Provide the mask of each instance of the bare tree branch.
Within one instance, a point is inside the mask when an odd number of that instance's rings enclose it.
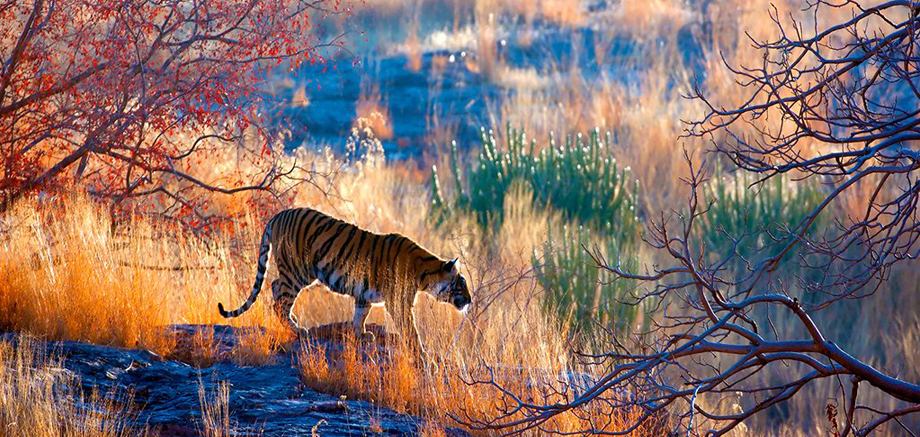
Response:
[[[582,434],[624,435],[644,422],[667,415],[677,420],[677,429],[691,435],[723,436],[745,421],[797,396],[806,387],[827,380],[845,400],[843,435],[865,436],[885,423],[901,424],[901,417],[920,411],[920,384],[889,374],[850,354],[827,336],[812,315],[845,299],[865,299],[879,290],[895,264],[920,257],[918,216],[920,153],[920,55],[920,3],[904,0],[863,7],[856,1],[833,3],[820,0],[809,3],[817,18],[819,8],[850,12],[849,17],[805,37],[803,22],[782,23],[774,7],[770,16],[780,36],[774,41],[752,43],[763,54],[760,66],[728,66],[745,94],[737,107],[725,108],[711,101],[699,85],[692,95],[710,111],[701,120],[688,122],[687,135],[705,137],[739,169],[756,174],[758,184],[787,173],[797,180],[817,179],[827,188],[822,201],[805,217],[776,238],[775,249],[760,259],[745,259],[739,252],[740,236],[728,236],[729,253],[713,253],[694,230],[710,207],[699,194],[707,176],[685,151],[690,176],[684,181],[692,190],[685,209],[651,222],[644,240],[673,264],[641,273],[626,271],[617,263],[611,264],[596,250],[590,252],[596,264],[620,278],[645,282],[648,289],[637,299],[657,301],[662,311],[651,332],[636,335],[631,345],[613,341],[606,352],[582,353],[586,365],[602,370],[598,378],[573,393],[542,399],[522,399],[491,377],[470,382],[494,387],[506,406],[493,418],[458,418],[472,427],[516,434],[532,429],[559,434],[552,421],[558,416],[603,407],[636,413],[637,418],[624,430],[583,429]],[[861,184],[872,184],[866,207],[859,216],[839,218],[829,231],[814,229],[818,218],[846,193]],[[700,398],[742,393],[753,401],[728,412],[700,402]],[[894,409],[886,410],[858,403],[858,393],[868,385],[891,397]],[[818,274],[789,280],[779,276],[781,262],[797,256],[800,268]],[[796,327],[778,332],[771,321],[779,316]],[[801,289],[819,297],[802,303],[794,294]],[[771,384],[753,376],[773,371]]]

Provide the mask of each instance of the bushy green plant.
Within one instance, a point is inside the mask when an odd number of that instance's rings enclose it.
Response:
[[[753,263],[773,254],[779,249],[779,242],[823,201],[824,196],[819,185],[809,180],[790,183],[790,178],[779,175],[755,185],[756,175],[741,171],[731,175],[724,174],[718,168],[707,185],[704,198],[711,203],[710,209],[701,218],[699,230],[708,252],[722,256],[728,255],[734,242],[725,235],[741,240],[737,247],[738,255]],[[821,229],[825,226],[820,217],[811,230]],[[794,257],[787,255],[785,264]]]
[[[581,244],[590,247],[599,246],[606,256],[623,259],[625,269],[637,266],[635,250],[641,228],[637,217],[638,181],[630,179],[630,167],[620,168],[610,152],[611,139],[609,134],[603,137],[597,129],[586,137],[580,134],[566,137],[560,145],[552,135],[545,146],[538,148],[535,140],[528,141],[524,132],[507,127],[506,141],[500,146],[492,131],[481,130],[482,149],[464,165],[458,157],[456,143],[452,143],[449,167],[454,184],[454,195],[450,201],[443,196],[437,168],[433,168],[430,185],[436,222],[458,213],[471,213],[482,226],[498,228],[503,220],[505,198],[515,181],[525,184],[532,194],[534,207],[558,210],[568,224],[558,235],[550,235],[541,252],[534,254],[533,262],[548,297],[545,301],[548,310],[568,320],[581,330],[591,329],[592,319],[621,328],[633,323],[637,308],[620,302],[628,299],[627,290],[630,284],[622,280],[613,281],[613,274],[599,270]]]
[[[629,180],[630,167],[620,169],[616,160],[609,155],[610,139],[609,133],[602,139],[599,131],[595,130],[586,139],[583,135],[567,136],[561,146],[551,135],[549,144],[537,151],[535,139],[528,142],[524,131],[507,128],[505,147],[499,147],[492,132],[483,129],[481,133],[482,149],[464,168],[457,155],[456,144],[452,144],[450,170],[456,185],[454,198],[450,203],[442,196],[437,169],[433,167],[431,187],[435,211],[439,220],[458,211],[470,211],[483,226],[501,225],[504,201],[512,181],[519,180],[529,185],[533,193],[535,206],[542,208],[550,207],[561,212],[569,220],[583,224],[619,240],[633,239],[640,229],[636,215],[638,184],[636,180]]]
[[[635,281],[616,278],[614,274],[599,268],[585,249],[594,250],[598,248],[611,266],[619,262],[623,270],[634,271],[639,263],[632,243],[620,244],[615,238],[606,238],[582,227],[565,226],[562,230],[549,237],[540,254],[535,251],[533,261],[540,282],[548,296],[544,301],[547,310],[558,315],[561,320],[569,320],[578,331],[591,331],[597,322],[617,333],[625,332],[634,322],[638,313],[638,308],[630,292],[636,286]]]

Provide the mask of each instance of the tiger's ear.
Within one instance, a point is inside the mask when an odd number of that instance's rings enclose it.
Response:
[[[446,263],[443,267],[444,271],[452,271],[458,259],[459,258],[454,258],[454,259]]]

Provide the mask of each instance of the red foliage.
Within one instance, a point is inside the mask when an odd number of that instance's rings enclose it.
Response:
[[[268,145],[275,135],[259,113],[265,95],[260,86],[273,67],[297,68],[301,63],[327,62],[318,51],[342,44],[338,37],[326,37],[310,14],[344,19],[349,11],[314,0],[174,0],[158,2],[143,0],[0,0],[0,154],[0,210],[31,189],[51,190],[75,179],[93,194],[116,202],[157,193],[163,202],[174,202],[177,215],[188,215],[201,207],[168,182],[180,182],[186,187],[225,193],[267,189],[280,175]],[[194,176],[195,163],[208,160],[219,146],[241,147],[240,157],[265,169],[253,182],[228,186]]]

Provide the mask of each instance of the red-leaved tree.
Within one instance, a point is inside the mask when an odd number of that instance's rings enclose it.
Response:
[[[264,84],[273,67],[296,68],[303,63],[322,62],[341,45],[342,30],[322,30],[349,15],[346,7],[323,0],[0,0],[0,211],[28,192],[49,190],[76,182],[94,195],[118,203],[131,198],[142,198],[186,223],[199,223],[207,217],[193,193],[208,192],[230,193],[269,189],[281,178],[294,175],[293,164],[282,167],[271,146],[277,143],[278,132],[268,115]],[[211,180],[196,173],[210,157],[228,147],[235,148],[234,159],[244,162],[248,171]]]

